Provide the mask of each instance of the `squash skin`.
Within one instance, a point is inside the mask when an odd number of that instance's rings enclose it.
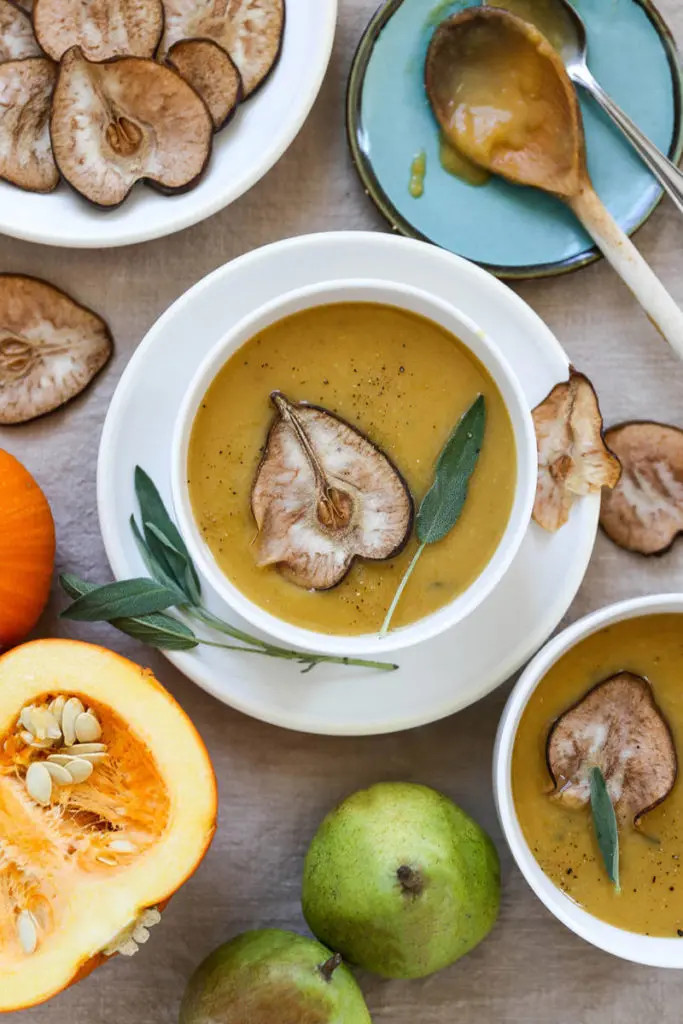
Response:
[[[49,596],[56,548],[54,522],[47,499],[33,477],[17,459],[0,448],[0,652],[17,644],[33,629],[43,611]]]
[[[201,829],[197,828],[196,841],[181,872],[169,886],[162,880],[163,890],[150,893],[149,905],[163,911],[176,891],[192,876],[205,856],[216,830],[218,798],[215,775],[204,743],[188,716],[150,671],[103,647],[78,641],[59,639],[47,639],[29,642],[0,655],[0,692],[0,723],[0,742],[7,727],[8,705],[15,702],[14,695],[7,696],[7,667],[16,662],[19,666],[19,676],[25,673],[28,664],[35,662],[37,681],[32,683],[32,692],[38,697],[46,689],[50,690],[49,675],[40,671],[41,662],[54,663],[60,659],[64,660],[66,675],[71,674],[74,663],[78,672],[78,660],[85,658],[85,670],[102,658],[102,673],[119,670],[126,673],[129,681],[135,677],[134,687],[149,690],[160,697],[172,710],[173,717],[183,723],[178,732],[186,746],[191,746],[194,762],[205,769],[204,782],[197,799],[204,807]],[[0,986],[0,1015],[41,1004],[85,978],[113,957],[97,953],[79,961],[75,954],[73,965],[54,987],[18,1001],[4,1001]],[[112,688],[109,703],[113,711],[121,714],[117,702],[116,688]],[[22,706],[30,697],[20,680],[17,690]],[[154,757],[155,751],[152,743],[149,753]],[[97,697],[102,700],[101,685]],[[156,877],[150,884],[157,884]]]

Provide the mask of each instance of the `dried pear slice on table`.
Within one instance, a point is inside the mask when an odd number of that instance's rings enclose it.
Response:
[[[270,430],[253,486],[251,503],[258,530],[256,553],[259,567],[275,565],[286,578],[299,587],[318,590],[330,589],[343,580],[356,556],[376,561],[391,558],[403,548],[411,532],[414,506],[405,481],[385,454],[354,428],[325,409],[305,403],[293,404],[277,391],[271,397],[278,414]]]
[[[190,39],[177,42],[170,48],[165,62],[181,75],[203,99],[209,109],[216,132],[223,128],[236,109],[243,95],[243,88],[240,72],[230,57],[219,45],[208,39]]]
[[[99,63],[89,62],[77,47],[68,51],[62,60],[53,99],[51,133],[55,159],[65,179],[88,200],[105,208],[121,204],[137,181],[143,180],[165,192],[185,191],[197,183],[211,155],[213,124],[206,105],[193,89],[175,72],[151,60],[137,57],[119,58]]]
[[[642,816],[665,799],[673,787],[677,773],[677,756],[671,732],[655,700],[651,685],[646,679],[628,672],[621,672],[592,688],[576,705],[560,716],[552,728],[547,741],[547,762],[555,787],[554,797],[569,806],[578,807],[587,805],[590,800],[590,773],[593,766],[600,767],[613,803],[620,817],[636,825]]]
[[[16,60],[34,56],[42,56],[41,48],[36,40],[31,19],[28,13],[11,0],[0,0],[0,62]]]
[[[59,175],[50,144],[49,124],[50,104],[57,72],[54,63],[47,58],[32,57],[0,64],[0,178],[29,191],[50,192],[58,185]]]
[[[626,550],[645,555],[662,554],[672,546],[678,535],[683,533],[683,429],[652,422],[630,422],[611,428],[605,435],[607,442],[620,460],[623,470],[621,479],[614,491],[603,496],[600,521],[602,528],[614,543]]]
[[[251,95],[263,82],[274,66],[280,53],[285,17],[285,0],[164,0],[165,14],[165,26],[159,52],[161,57],[165,57],[173,44],[183,39],[198,38],[212,39],[228,53],[239,69],[242,79],[245,99]]]
[[[596,393],[590,381],[572,368],[568,381],[556,385],[547,397],[532,413],[536,432],[539,464],[537,493],[533,511],[533,519],[546,530],[554,532],[566,523],[572,506],[577,497],[599,492],[603,487],[611,488],[616,485],[621,472],[618,460],[606,446],[602,437],[603,422]]]
[[[113,350],[113,342],[107,326],[101,318],[46,282],[20,275],[0,274],[0,425],[23,423],[54,410],[81,392],[107,362]]]
[[[164,17],[162,0],[35,0],[33,15],[36,36],[45,53],[58,61],[72,46],[80,46],[88,60],[101,61],[118,55],[148,57],[154,55],[162,34]]]

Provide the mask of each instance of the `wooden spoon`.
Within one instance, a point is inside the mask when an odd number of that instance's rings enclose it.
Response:
[[[478,6],[446,19],[435,31],[429,47],[425,68],[426,89],[435,115],[450,144],[476,164],[515,183],[539,188],[562,199],[572,210],[677,354],[683,359],[683,312],[596,195],[586,167],[585,140],[577,95],[558,53],[535,27],[505,10]]]

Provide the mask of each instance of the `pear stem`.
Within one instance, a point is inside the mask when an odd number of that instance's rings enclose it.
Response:
[[[340,953],[336,953],[322,965],[320,965],[318,969],[324,980],[329,983],[331,981],[335,971],[342,965],[343,959]]]

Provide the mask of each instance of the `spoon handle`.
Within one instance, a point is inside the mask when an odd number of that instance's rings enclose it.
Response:
[[[683,212],[683,172],[654,145],[632,120],[612,99],[604,90],[586,67],[575,67],[570,69],[571,78],[586,89],[603,109],[622,130],[647,166],[667,192],[682,214]]]
[[[622,278],[656,327],[681,359],[683,359],[683,313],[652,269],[628,237],[614,220],[589,183],[578,195],[565,200],[613,267]]]

